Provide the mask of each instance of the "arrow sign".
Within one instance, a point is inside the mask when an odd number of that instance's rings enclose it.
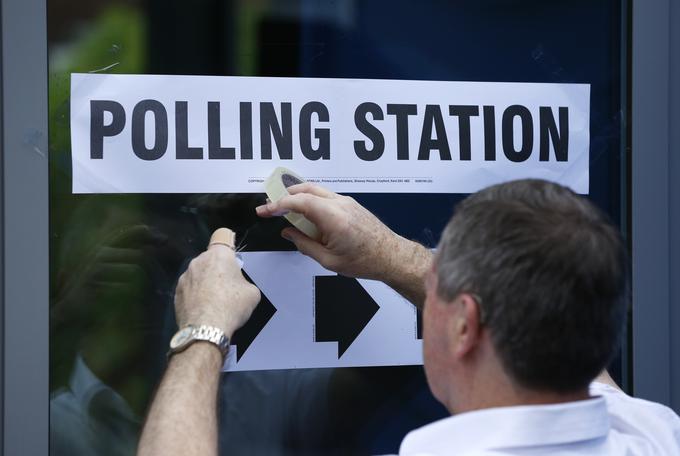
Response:
[[[275,313],[277,310],[263,292],[261,294],[261,301],[254,310],[251,316],[245,325],[235,332],[231,341],[231,345],[235,345],[237,350],[236,360],[238,362],[249,347]],[[244,276],[249,282],[254,283],[252,279],[243,271]]]
[[[284,369],[349,367],[422,364],[422,341],[416,338],[416,308],[386,284],[372,280],[346,278],[324,268],[314,260],[294,251],[269,252],[241,252],[244,275],[257,285],[262,294],[262,299],[247,324],[236,333],[223,367],[224,371],[242,371]]]
[[[342,356],[370,321],[380,307],[358,282],[354,279],[341,276],[315,276],[315,342],[338,342],[338,360]]]

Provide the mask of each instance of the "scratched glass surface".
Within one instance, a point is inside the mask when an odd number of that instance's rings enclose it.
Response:
[[[49,63],[51,300],[50,357],[50,447],[52,455],[134,455],[142,420],[164,368],[168,343],[174,331],[173,294],[176,280],[188,261],[204,248],[212,230],[224,225],[236,230],[240,249],[247,251],[293,250],[293,246],[278,236],[285,220],[259,220],[253,211],[265,195],[223,194],[148,194],[72,195],[69,113],[69,75],[73,72],[282,76],[483,81],[572,82],[591,84],[590,198],[626,230],[625,157],[624,153],[625,74],[624,7],[614,0],[469,0],[460,2],[387,0],[289,1],[209,0],[190,2],[180,0],[120,1],[48,0]],[[421,366],[405,367],[286,370],[223,374],[219,408],[221,453],[261,455],[374,454],[395,452],[407,431],[447,415],[429,393]],[[358,199],[398,233],[433,247],[461,195],[355,194]],[[626,382],[625,355],[613,367],[614,375]]]

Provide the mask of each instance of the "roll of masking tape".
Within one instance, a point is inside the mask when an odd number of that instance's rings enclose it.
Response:
[[[265,190],[267,195],[272,202],[276,202],[285,196],[289,194],[287,188],[294,185],[304,183],[305,180],[292,171],[283,167],[277,167],[265,182]],[[293,212],[289,212],[283,215],[291,224],[312,239],[317,239],[319,235],[318,230],[315,225],[301,214]]]

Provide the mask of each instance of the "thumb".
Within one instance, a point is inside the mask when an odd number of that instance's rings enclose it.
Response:
[[[281,236],[294,243],[300,252],[318,261],[326,254],[326,249],[323,245],[307,236],[296,228],[289,228],[282,229]]]

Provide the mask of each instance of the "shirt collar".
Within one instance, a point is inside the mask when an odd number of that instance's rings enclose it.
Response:
[[[487,409],[465,413],[443,419],[409,433],[401,444],[400,454],[408,454],[420,452],[455,454],[474,451],[565,444],[602,438],[609,434],[610,424],[605,399],[600,396],[585,400],[559,404],[520,406]]]
[[[70,388],[77,401],[86,409],[93,396],[106,387],[95,375],[88,367],[81,355],[77,354],[70,380]]]
[[[101,381],[89,368],[81,355],[77,355],[70,381],[70,390],[82,409],[93,415],[111,418],[115,416],[136,423],[137,419],[125,400],[117,393]]]

